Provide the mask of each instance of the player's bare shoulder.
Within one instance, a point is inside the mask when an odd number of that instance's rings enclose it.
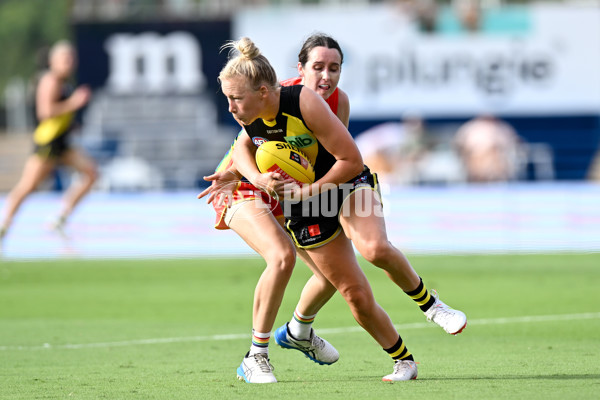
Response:
[[[318,116],[322,112],[321,109],[325,109],[329,110],[329,107],[325,101],[321,96],[311,89],[303,85],[300,95],[300,107],[302,114],[305,119],[311,119],[311,115]]]
[[[37,87],[37,91],[38,95],[51,95],[51,97],[55,98],[60,95],[62,88],[63,82],[64,81],[51,71],[50,70],[43,72],[38,81]]]

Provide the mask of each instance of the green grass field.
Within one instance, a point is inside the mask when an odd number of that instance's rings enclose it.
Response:
[[[273,341],[270,355],[279,383],[272,385],[252,385],[237,381],[235,371],[250,344],[252,294],[263,264],[261,259],[131,260],[20,262],[3,261],[0,265],[0,399],[346,399],[598,399],[600,387],[600,254],[554,254],[542,255],[454,256],[411,256],[411,261],[429,288],[436,288],[445,302],[466,312],[470,321],[464,332],[454,338],[426,320],[418,308],[375,267],[363,264],[379,303],[387,310],[419,364],[419,380],[384,384],[380,377],[391,372],[393,362],[355,322],[340,295],[336,295],[317,317],[316,330],[340,350],[341,360],[332,366],[318,366],[294,351],[280,349]],[[297,265],[277,320],[277,327],[289,319],[309,271],[301,264]]]

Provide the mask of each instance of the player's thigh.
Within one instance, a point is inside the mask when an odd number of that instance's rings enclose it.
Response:
[[[296,249],[298,257],[310,268],[313,273],[319,280],[324,281],[328,281],[319,269],[316,264],[311,257],[311,256],[307,251],[303,249],[298,248]]]
[[[376,191],[368,189],[354,191],[344,202],[340,215],[340,223],[346,235],[359,247],[362,243],[375,242],[387,242],[387,235],[383,213],[383,210],[379,195]]]
[[[307,253],[317,269],[338,291],[343,292],[347,289],[361,287],[370,290],[368,281],[358,263],[351,243],[345,235],[338,235],[337,237],[323,246],[316,248],[306,249]]]
[[[244,202],[236,211],[228,226],[235,231],[242,239],[264,258],[279,252],[286,253],[295,253],[294,245],[282,227],[277,218],[273,216],[267,205],[260,199],[252,199]]]
[[[25,164],[19,186],[28,190],[33,190],[52,172],[56,164],[50,159],[46,159],[35,154],[32,154],[27,160]]]

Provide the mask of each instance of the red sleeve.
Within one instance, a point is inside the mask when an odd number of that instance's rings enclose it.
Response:
[[[300,77],[296,77],[288,79],[287,79],[280,82],[281,85],[284,86],[290,86],[297,85],[301,84],[302,78]]]

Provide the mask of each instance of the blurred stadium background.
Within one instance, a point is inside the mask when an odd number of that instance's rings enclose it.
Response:
[[[5,0],[0,3],[0,41],[4,44],[0,73],[0,202],[16,182],[31,148],[31,133],[34,128],[32,79],[43,65],[43,53],[55,41],[66,37],[75,43],[80,59],[77,81],[94,89],[93,101],[79,114],[81,129],[75,138],[98,162],[101,174],[100,182],[74,215],[68,229],[70,239],[56,237],[43,229],[44,221],[58,205],[60,193],[73,177],[68,170],[61,170],[24,204],[4,245],[5,258],[132,256],[196,256],[251,253],[233,232],[214,232],[212,209],[194,197],[204,185],[202,177],[212,171],[238,131],[215,79],[227,56],[218,50],[225,41],[249,35],[270,60],[281,79],[294,76],[297,53],[305,37],[318,30],[337,38],[346,54],[340,86],[349,94],[351,102],[350,132],[357,137],[382,126],[398,126],[409,115],[418,115],[426,124],[428,136],[435,144],[419,162],[419,174],[384,188],[391,241],[408,252],[461,252],[600,251],[600,19],[599,1],[424,0],[52,0]],[[452,141],[461,124],[483,114],[492,114],[511,125],[520,137],[513,176],[500,182],[470,183]],[[383,137],[372,136],[371,143],[384,143]]]

